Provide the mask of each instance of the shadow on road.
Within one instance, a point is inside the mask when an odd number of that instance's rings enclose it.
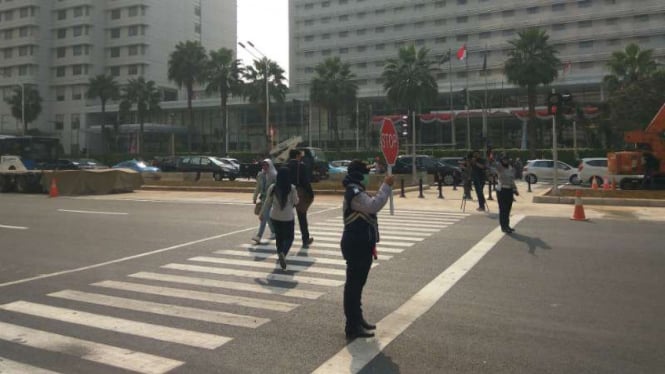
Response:
[[[528,252],[531,254],[535,254],[537,248],[539,248],[544,250],[548,250],[552,249],[548,244],[541,239],[537,238],[531,237],[513,232],[512,234],[508,235],[508,237],[521,242],[525,243],[528,247]]]

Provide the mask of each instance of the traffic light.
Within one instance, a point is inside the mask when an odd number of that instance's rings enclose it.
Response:
[[[561,95],[557,93],[553,93],[549,95],[547,100],[548,114],[553,115],[551,114],[556,114],[561,105],[562,101],[562,95]]]
[[[404,120],[401,125],[401,132],[402,136],[407,137],[408,135],[408,127],[409,125],[407,121],[405,120]]]
[[[569,92],[565,92],[565,93],[560,94],[561,98],[562,113],[568,114],[576,110],[575,105],[573,101],[573,95]]]

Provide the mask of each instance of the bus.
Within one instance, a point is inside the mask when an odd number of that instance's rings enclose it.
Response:
[[[58,158],[60,147],[59,139],[49,137],[0,135],[0,156],[18,156],[26,169],[31,170],[48,169],[55,165]]]

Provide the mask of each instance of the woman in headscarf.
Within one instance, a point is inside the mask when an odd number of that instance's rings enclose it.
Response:
[[[261,162],[262,169],[258,174],[256,178],[257,182],[253,196],[253,203],[257,204],[257,196],[264,207],[268,189],[271,184],[275,183],[277,171],[272,162],[268,157]],[[256,235],[252,237],[252,241],[259,245],[267,223],[269,226],[271,233],[270,240],[275,239],[275,231],[269,218],[270,211],[270,207],[264,210],[264,214],[259,216],[260,223]]]
[[[289,169],[284,167],[278,170],[275,183],[270,186],[267,192],[267,197],[261,213],[266,209],[270,209],[270,217],[276,237],[276,247],[280,265],[284,271],[287,265],[285,259],[294,240],[294,208],[298,201],[296,189],[289,181]],[[263,213],[259,216],[263,217]]]

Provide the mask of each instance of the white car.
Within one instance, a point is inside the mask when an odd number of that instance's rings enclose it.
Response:
[[[539,159],[535,160],[529,160],[523,168],[524,180],[532,184],[536,183],[540,180],[553,180],[554,174],[554,160]],[[577,169],[563,162],[558,161],[557,179],[562,182],[567,181],[572,184],[579,184]]]
[[[582,158],[578,167],[578,177],[581,183],[587,183],[591,185],[594,177],[596,181],[599,186],[603,184],[604,178],[608,176],[608,159],[605,157],[600,157],[596,158]]]

